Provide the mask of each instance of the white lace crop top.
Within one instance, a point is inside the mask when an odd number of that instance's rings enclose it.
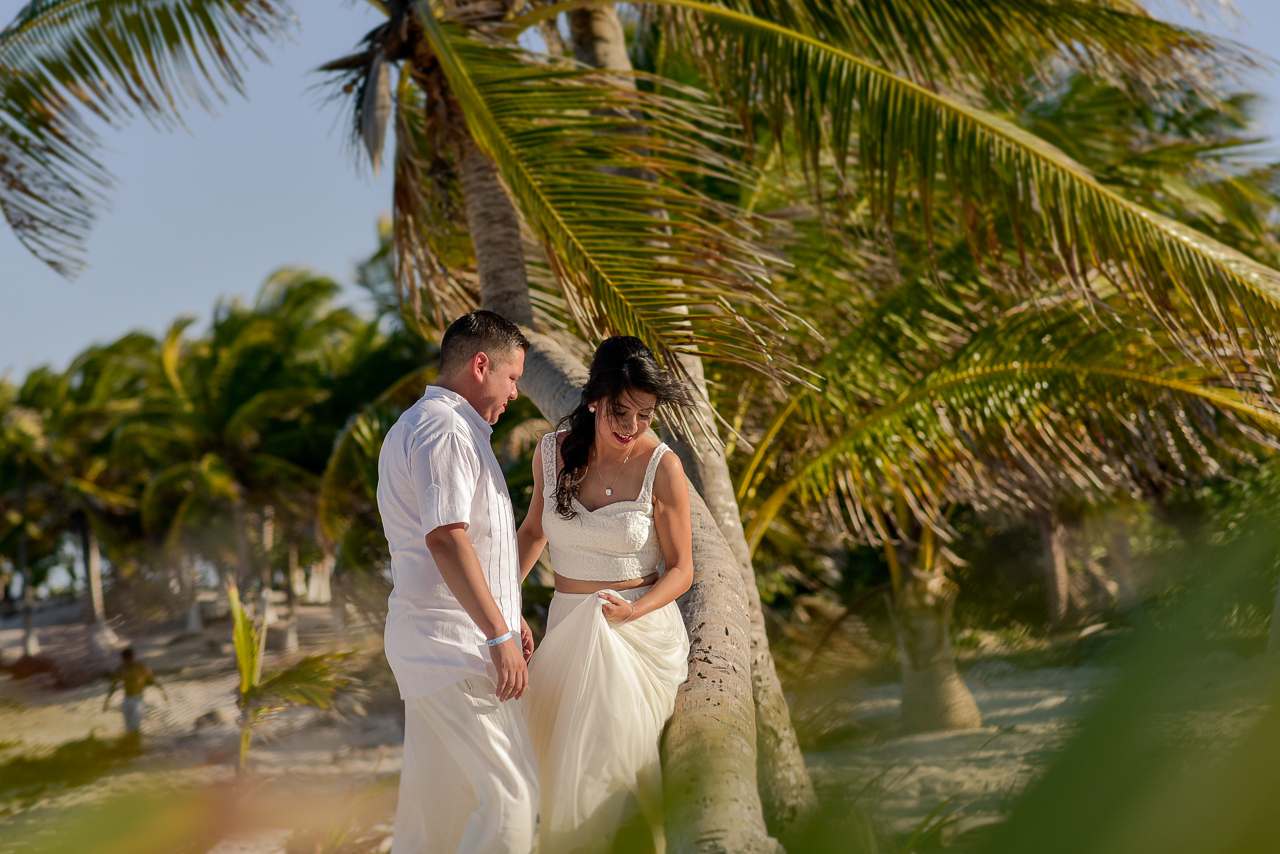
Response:
[[[578,515],[572,519],[565,519],[556,512],[554,496],[558,466],[557,433],[549,433],[543,438],[541,447],[544,487],[543,531],[547,538],[551,564],[555,573],[571,579],[601,582],[628,581],[665,571],[665,564],[654,525],[652,495],[655,476],[660,458],[668,449],[667,444],[659,444],[650,457],[640,493],[634,501],[618,501],[589,512],[575,497],[573,503]]]

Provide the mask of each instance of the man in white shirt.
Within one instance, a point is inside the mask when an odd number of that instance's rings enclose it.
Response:
[[[385,650],[407,708],[403,764],[392,854],[432,854],[455,851],[470,854],[526,854],[532,849],[538,804],[538,776],[533,752],[518,701],[527,686],[532,637],[521,616],[520,577],[513,510],[502,471],[489,443],[492,426],[515,396],[529,344],[517,327],[494,313],[477,310],[452,323],[441,342],[439,380],[390,428],[380,452],[377,499],[391,553],[393,582],[385,633]]]

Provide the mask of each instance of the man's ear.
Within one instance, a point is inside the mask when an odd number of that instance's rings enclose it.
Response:
[[[478,381],[483,381],[486,373],[492,370],[492,364],[488,354],[483,351],[479,351],[473,358],[472,363],[472,370],[474,378]]]

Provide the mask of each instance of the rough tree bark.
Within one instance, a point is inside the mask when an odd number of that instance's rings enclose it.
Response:
[[[481,304],[485,309],[493,311],[522,326],[533,326],[533,316],[522,246],[519,217],[492,165],[468,133],[460,137],[461,154],[458,166],[459,180],[462,188],[469,235],[474,247],[480,283]]]
[[[704,441],[697,449],[665,429],[663,435],[681,460],[685,470],[726,541],[741,575],[749,617],[751,687],[756,716],[758,783],[768,825],[774,832],[785,835],[802,823],[816,807],[816,796],[799,747],[771,652],[761,602],[733,484],[723,448]],[[615,5],[581,7],[566,13],[575,58],[584,65],[629,74],[633,68]],[[702,360],[693,355],[682,357],[682,364],[697,386],[703,401],[708,399]],[[702,413],[708,424],[715,424],[711,412]]]

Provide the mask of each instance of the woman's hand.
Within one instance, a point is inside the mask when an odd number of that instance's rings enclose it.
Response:
[[[534,640],[532,632],[526,620],[522,616],[521,623],[520,636],[523,655],[527,665],[534,651]]]
[[[611,591],[604,590],[597,593],[598,597],[603,600],[602,611],[608,621],[616,623],[625,623],[634,615],[635,611],[634,605]]]

